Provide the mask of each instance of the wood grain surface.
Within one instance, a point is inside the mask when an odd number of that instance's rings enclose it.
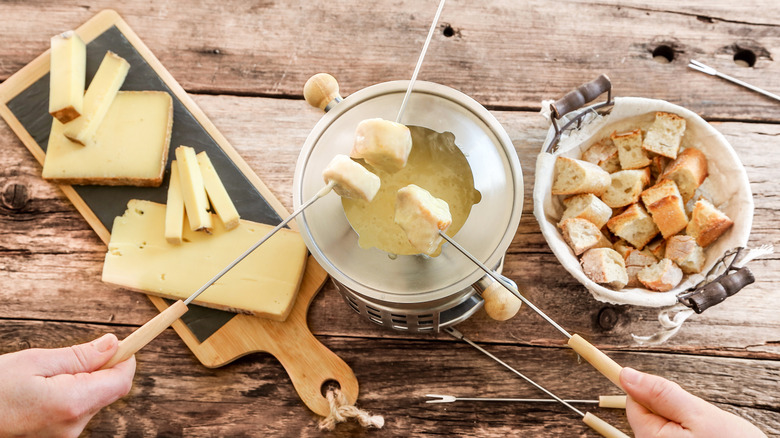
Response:
[[[611,77],[616,94],[665,99],[702,114],[732,143],[746,169],[756,205],[750,245],[780,244],[780,172],[780,103],[685,67],[693,58],[773,92],[780,93],[780,68],[773,60],[780,52],[780,7],[774,1],[714,2],[566,1],[557,2],[496,0],[483,2],[450,1],[446,6],[419,78],[458,88],[489,108],[510,135],[521,162],[525,184],[524,214],[506,259],[505,271],[535,303],[569,331],[580,333],[622,364],[671,378],[692,392],[756,423],[770,436],[780,436],[780,256],[772,255],[750,264],[757,281],[723,303],[689,319],[677,335],[661,346],[639,347],[629,336],[657,331],[656,310],[599,303],[561,267],[547,245],[531,212],[535,161],[549,126],[538,113],[542,99],[554,99],[602,72]],[[317,1],[127,2],[0,2],[0,80],[4,80],[47,49],[52,34],[76,27],[104,8],[116,8],[268,187],[290,210],[293,173],[300,147],[322,114],[302,101],[302,86],[313,73],[326,70],[338,78],[344,97],[371,84],[410,76],[438,1]],[[171,329],[137,354],[138,369],[131,394],[97,414],[84,433],[89,436],[552,436],[596,436],[575,416],[556,405],[481,403],[424,404],[425,393],[465,396],[534,397],[541,395],[472,348],[444,334],[420,335],[385,330],[353,313],[329,282],[311,304],[308,320],[311,331],[353,369],[360,385],[358,406],[385,417],[385,428],[368,432],[352,421],[327,434],[316,429],[319,417],[305,408],[280,364],[268,354],[252,354],[217,370],[203,367]],[[115,288],[100,282],[105,246],[57,187],[40,179],[41,167],[4,122],[0,125],[0,303],[0,354],[32,347],[57,347],[90,340],[110,331],[124,337],[157,313],[144,295]],[[457,327],[461,332],[563,397],[589,399],[615,390],[611,384],[564,346],[564,338],[526,308],[507,322],[493,322],[481,311]],[[624,412],[594,409],[595,414],[629,432]],[[758,57],[752,69],[736,65],[733,55],[746,48]],[[653,51],[664,44],[674,49],[671,64],[653,61]]]

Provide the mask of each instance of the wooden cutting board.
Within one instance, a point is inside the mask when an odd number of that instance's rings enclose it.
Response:
[[[326,381],[337,381],[349,402],[355,403],[359,385],[349,366],[314,337],[307,325],[308,306],[327,278],[325,271],[309,256],[297,299],[287,320],[282,322],[195,306],[172,326],[204,366],[219,367],[249,353],[263,351],[274,355],[286,369],[299,396],[312,411],[325,417],[329,412],[329,406],[320,389]],[[160,90],[170,93],[174,102],[174,120],[171,141],[171,150],[180,144],[200,145],[207,151],[242,217],[249,220],[275,225],[289,214],[286,210],[151,52],[115,11],[105,9],[76,30],[87,45],[87,84],[94,74],[107,49],[130,61],[131,69],[121,90]],[[39,162],[43,164],[51,123],[48,111],[49,76],[49,54],[48,50],[0,85],[0,114]],[[59,186],[107,246],[114,218],[123,213],[129,199],[142,199],[165,203],[171,162],[174,156],[171,151],[163,185],[156,188],[91,186]],[[156,297],[148,296],[158,310],[164,310],[172,302]]]

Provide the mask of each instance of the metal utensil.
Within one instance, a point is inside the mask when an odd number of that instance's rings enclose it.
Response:
[[[439,235],[485,272],[489,276],[498,282],[539,315],[564,335],[568,340],[567,344],[606,377],[616,385],[622,389],[620,384],[619,375],[622,367],[594,346],[576,334],[572,335],[538,308],[526,298],[520,294],[516,288],[500,276],[487,267],[461,246],[440,230]]]
[[[459,331],[452,327],[446,327],[444,331],[456,338],[465,342],[497,362],[549,396],[583,417],[583,422],[603,436],[609,438],[616,437],[620,438],[628,436],[618,429],[602,420],[598,417],[590,413],[584,413],[571,405],[569,401],[563,400],[548,390],[515,369],[467,338]]]
[[[420,54],[412,76],[398,112],[395,122],[400,123],[408,102],[412,90],[426,53],[434,31],[444,5],[445,0],[441,0],[430,27],[427,37]]]
[[[776,100],[780,101],[780,96],[767,91],[725,74],[721,73],[715,69],[704,64],[696,60],[691,60],[688,67],[706,74],[716,76],[739,85]]]
[[[458,397],[450,395],[428,394],[425,396],[432,399],[426,401],[427,404],[442,403],[449,403],[461,401],[472,402],[509,402],[532,403],[555,403],[559,401],[552,399],[511,398],[466,397]],[[599,400],[563,400],[568,403],[591,404],[597,404],[601,407],[610,408],[625,408],[626,396],[599,396]]]

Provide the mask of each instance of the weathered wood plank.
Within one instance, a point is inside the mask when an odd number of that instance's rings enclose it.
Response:
[[[8,286],[0,292],[4,305],[0,313],[1,317],[64,320],[141,325],[154,314],[153,306],[141,295],[113,288],[100,282],[104,246],[57,188],[39,179],[40,167],[6,126],[0,129],[0,144],[4,144],[0,177],[0,193],[8,193],[14,183],[21,187],[13,193],[27,193],[27,202],[21,194],[14,198],[21,208],[11,208],[8,194],[0,200],[0,230],[4,237],[1,245],[0,280]],[[494,112],[511,136],[523,166],[526,193],[523,218],[507,258],[507,273],[521,284],[529,298],[569,330],[581,333],[608,348],[635,349],[628,334],[649,334],[658,329],[655,310],[606,305],[594,301],[586,290],[563,270],[548,248],[533,217],[531,195],[536,154],[547,130],[543,120],[537,114],[518,112]],[[291,208],[292,177],[300,145],[321,115],[302,101],[201,95],[194,97],[238,151],[287,208]],[[780,265],[775,255],[752,265],[758,281],[719,306],[689,320],[680,333],[667,344],[653,349],[689,352],[693,350],[727,356],[780,358],[780,322],[776,315],[774,286],[780,279]],[[771,150],[780,131],[779,126],[762,124],[715,123],[736,148],[746,166],[755,196],[756,211],[752,244],[777,243],[778,227],[775,217],[778,211],[776,171],[780,158],[764,152]],[[383,329],[354,315],[342,301],[330,283],[312,305],[310,323],[315,333],[346,336],[409,337]],[[559,345],[562,341],[557,332],[526,310],[510,322],[496,323],[480,312],[463,326],[479,340],[495,342],[518,342],[535,345]],[[618,317],[613,326],[598,324],[602,308]]]
[[[538,108],[542,99],[555,98],[604,72],[613,79],[617,95],[652,97],[679,103],[712,118],[748,120],[780,120],[780,108],[772,100],[686,68],[689,59],[695,58],[767,90],[780,91],[780,67],[773,61],[780,47],[780,7],[771,0],[753,0],[737,4],[724,0],[702,3],[694,1],[665,2],[623,1],[531,1],[493,0],[485,2],[452,1],[445,7],[419,79],[450,85],[495,108]],[[186,6],[148,1],[119,3],[107,1],[5,2],[0,7],[5,25],[0,41],[0,80],[5,79],[47,48],[52,34],[78,26],[101,9],[115,7],[187,90],[202,93],[272,96],[301,96],[302,85],[312,74],[326,70],[336,75],[347,95],[374,83],[409,78],[436,6],[437,1],[361,2],[352,0],[287,2],[271,0],[252,5],[238,0],[221,1],[218,7],[208,2],[188,2]],[[750,49],[757,59],[754,68],[738,67],[733,60],[736,52]],[[674,60],[667,64],[653,62],[653,51],[664,45],[674,52]]]
[[[325,336],[319,339],[353,367],[361,386],[358,406],[386,418],[385,429],[371,432],[372,436],[467,436],[490,437],[517,434],[532,436],[596,436],[572,413],[560,406],[498,403],[425,404],[425,394],[434,393],[460,396],[511,397],[539,397],[544,395],[464,343],[448,341],[432,342],[432,338],[417,340],[384,340]],[[323,436],[316,428],[317,417],[300,402],[281,366],[269,355],[255,353],[221,369],[207,369],[199,364],[170,329],[137,355],[138,369],[130,395],[96,415],[85,431],[95,436],[135,436],[141,433],[156,436]],[[771,436],[780,435],[780,398],[775,390],[780,384],[780,364],[776,361],[734,359],[651,353],[615,353],[614,357],[626,365],[668,377],[699,396],[760,425]],[[570,349],[493,345],[486,348],[561,397],[588,398],[616,392],[613,386],[586,363],[578,364]],[[28,347],[50,348],[86,341],[100,336],[106,329],[101,325],[5,320],[0,327],[0,354]],[[629,430],[623,411],[585,407],[623,430]],[[346,423],[327,436],[362,436],[366,434],[356,423]],[[118,335],[127,335],[131,329],[119,326]],[[20,345],[11,339],[25,339]]]

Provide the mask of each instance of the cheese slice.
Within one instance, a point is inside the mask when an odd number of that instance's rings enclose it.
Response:
[[[183,232],[185,207],[181,191],[177,161],[173,160],[171,164],[171,168],[169,185],[167,198],[165,222],[165,237],[168,242],[172,244],[181,244]]]
[[[66,137],[78,143],[86,145],[91,140],[104,118],[118,91],[125,79],[130,67],[128,62],[109,50],[104,57],[84,96],[83,112],[81,116],[66,124],[64,133]]]
[[[125,214],[115,219],[103,269],[102,278],[104,282],[147,293],[174,299],[185,299],[197,290],[271,230],[273,226],[242,220],[237,228],[228,232],[218,220],[211,235],[185,229],[182,245],[171,245],[163,237],[166,205],[140,200],[130,200]],[[252,314],[281,321],[287,317],[294,303],[306,263],[307,250],[299,234],[289,229],[282,229],[238,264],[198,297],[193,303],[209,307]]]
[[[208,156],[205,151],[197,153],[197,159],[203,179],[206,192],[213,208],[218,216],[225,226],[226,229],[230,230],[238,226],[240,217],[232,201]]]
[[[128,185],[157,187],[162,183],[169,147],[173,116],[172,98],[168,93],[159,91],[124,91],[118,93],[95,136],[94,141],[84,146],[69,140],[63,135],[64,125],[53,119],[42,174],[44,179],[61,184]]]
[[[178,161],[180,183],[186,212],[190,226],[193,231],[197,231],[204,230],[208,232],[212,229],[212,221],[211,214],[208,212],[209,204],[205,189],[203,179],[194,149],[188,146],[178,146],[175,151],[176,157]]]
[[[86,45],[74,31],[69,31],[56,36],[51,39],[50,65],[50,80],[49,113],[62,123],[66,123],[80,116],[83,111],[83,105],[86,71]]]

